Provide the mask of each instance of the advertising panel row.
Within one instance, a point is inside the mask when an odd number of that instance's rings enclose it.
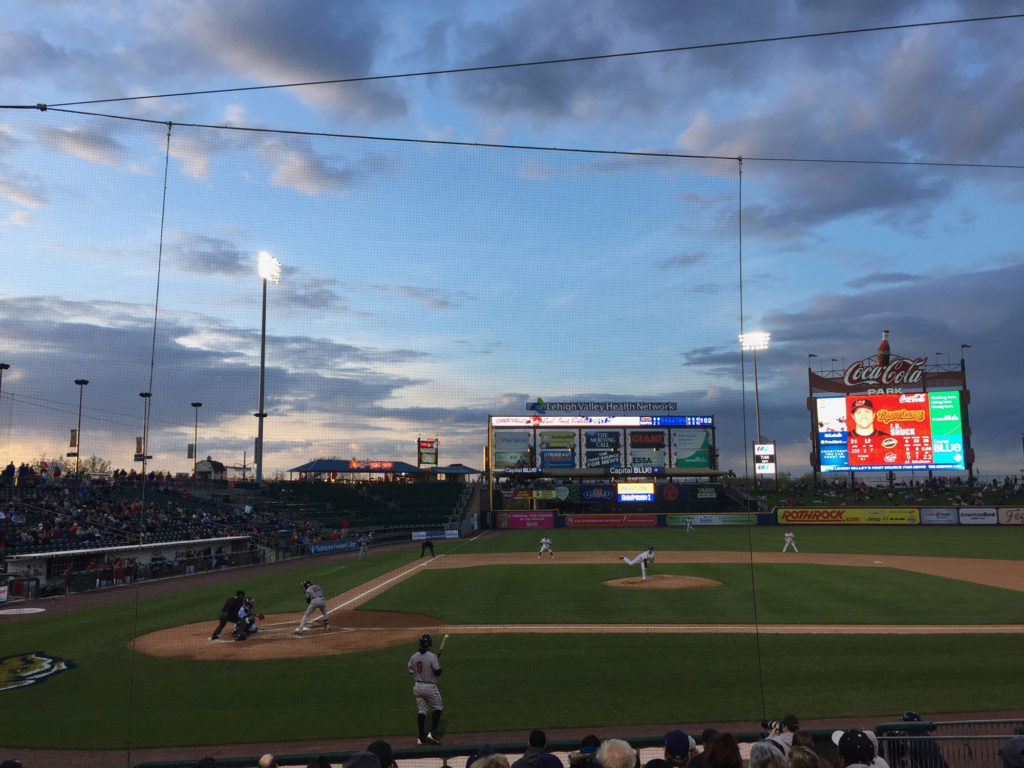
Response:
[[[966,456],[960,391],[937,391],[895,394],[850,395],[837,397],[823,396],[815,400],[820,471],[965,470]]]
[[[1024,525],[1024,507],[933,507],[911,508],[859,508],[780,508],[775,511],[778,524],[829,524],[848,525],[852,524],[937,525]]]
[[[491,449],[495,468],[534,467],[541,469],[612,469],[624,467],[636,468],[641,471],[656,468],[712,468],[713,436],[710,426],[649,429],[637,428],[615,429],[493,429]]]

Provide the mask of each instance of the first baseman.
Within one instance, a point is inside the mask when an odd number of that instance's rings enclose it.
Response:
[[[538,555],[539,558],[546,550],[553,558],[554,554],[552,548],[552,540],[546,534],[540,541],[540,549]]]
[[[782,552],[786,552],[788,548],[792,547],[794,552],[799,552],[795,543],[795,534],[790,530],[788,528],[784,535],[785,544]]]
[[[408,671],[414,678],[413,691],[417,706],[418,716],[418,745],[442,743],[432,734],[438,727],[443,707],[441,695],[437,685],[437,679],[442,673],[439,657],[429,649],[432,644],[431,634],[425,633],[420,636],[418,650],[412,654],[407,666]],[[430,732],[426,730],[426,713],[433,709]]]
[[[647,575],[647,569],[650,564],[653,564],[654,558],[654,547],[650,546],[647,551],[642,552],[632,559],[622,556],[621,559],[628,565],[633,565],[638,563],[641,565],[642,581],[646,581]]]
[[[313,584],[308,580],[302,582],[306,601],[308,605],[298,627],[295,631],[299,633],[306,631],[306,623],[313,615],[318,608],[322,614],[323,620],[323,626],[325,630],[329,628],[329,622],[326,604],[321,588],[317,585]]]

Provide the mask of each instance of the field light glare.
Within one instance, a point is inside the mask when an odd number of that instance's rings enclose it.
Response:
[[[261,278],[277,284],[280,278],[281,266],[280,261],[265,251],[260,251],[258,255],[258,271]]]
[[[738,335],[742,350],[749,351],[764,350],[768,348],[770,340],[770,333],[761,331],[756,331]]]

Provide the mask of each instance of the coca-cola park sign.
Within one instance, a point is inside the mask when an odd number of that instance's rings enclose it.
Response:
[[[904,388],[919,389],[923,386],[925,358],[895,358],[885,365],[872,364],[859,361],[853,363],[844,371],[843,382],[851,391],[865,391],[869,394],[898,394],[903,392]]]

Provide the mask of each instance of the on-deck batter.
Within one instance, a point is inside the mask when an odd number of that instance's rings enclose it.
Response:
[[[412,654],[407,666],[408,671],[414,678],[413,691],[417,706],[418,716],[418,745],[442,743],[433,734],[437,731],[443,708],[442,698],[437,685],[437,678],[441,675],[442,671],[438,656],[429,650],[432,643],[431,634],[425,633],[420,637],[418,650]],[[426,731],[426,715],[432,709],[431,731]]]

